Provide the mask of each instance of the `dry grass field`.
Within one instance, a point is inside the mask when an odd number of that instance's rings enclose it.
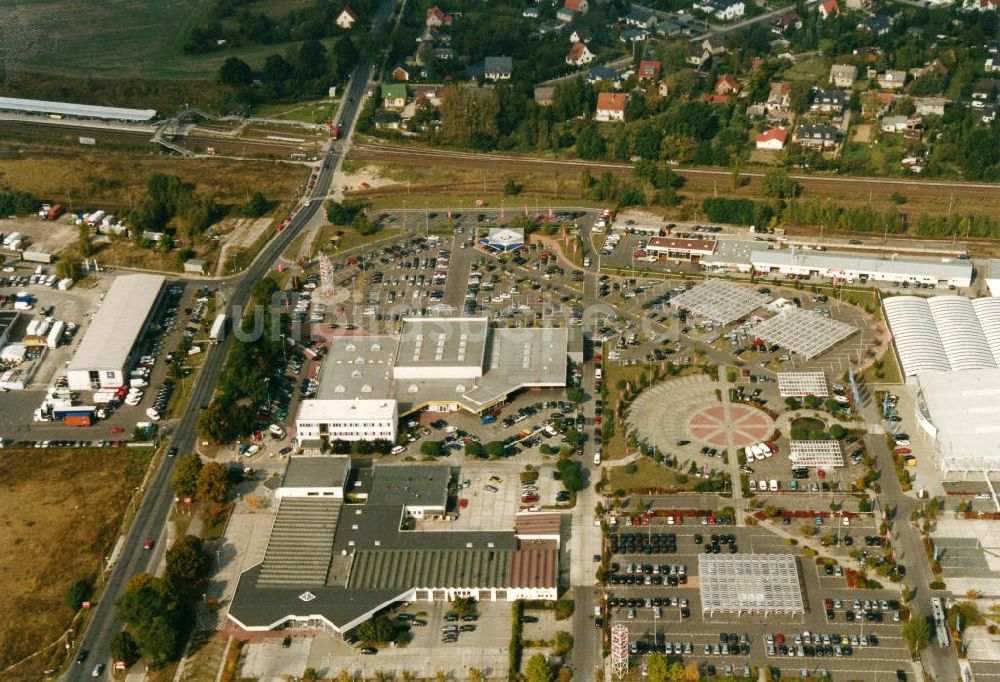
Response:
[[[3,512],[0,519],[0,608],[0,671],[59,637],[74,617],[64,600],[68,585],[79,579],[96,578],[103,558],[112,550],[123,514],[134,488],[141,482],[150,453],[128,448],[108,449],[48,450],[7,448],[0,451],[0,478],[3,482]],[[3,674],[3,679],[39,679],[36,669],[44,669],[45,657],[40,657],[22,669]]]

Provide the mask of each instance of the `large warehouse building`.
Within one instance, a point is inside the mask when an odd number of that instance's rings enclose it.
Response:
[[[296,419],[296,433],[299,441],[396,439],[396,419],[422,409],[445,412],[462,409],[478,414],[506,400],[513,393],[524,388],[565,386],[569,332],[565,328],[502,329],[490,327],[487,317],[461,317],[453,318],[404,318],[399,336],[334,336],[320,375],[320,385],[316,399],[303,401]]]
[[[164,276],[145,274],[133,274],[116,277],[91,322],[68,368],[67,375],[69,387],[74,390],[95,390],[126,385],[129,371],[137,355],[137,345],[149,321],[157,307],[165,280]]]
[[[940,296],[927,299],[911,296],[886,298],[883,303],[898,358],[908,383],[916,389],[915,419],[934,445],[936,467],[944,473],[961,472],[1000,471],[1000,299],[992,298],[969,299],[961,296]]]
[[[376,466],[352,472],[347,457],[291,457],[281,488],[283,494],[262,562],[242,572],[227,617],[245,631],[265,631],[284,628],[311,628],[343,634],[392,605],[409,601],[450,601],[459,596],[488,601],[513,601],[519,599],[557,599],[559,514],[532,514],[531,523],[516,522],[516,529],[478,531],[422,530],[416,518],[445,515],[443,506],[428,514],[426,504],[446,501],[453,473],[447,465]],[[349,504],[330,487],[339,488],[346,466],[348,487],[361,503]]]
[[[792,249],[770,249],[755,251],[751,254],[751,261],[755,271],[765,277],[769,274],[818,276],[830,279],[866,279],[879,282],[915,283],[964,289],[971,285],[973,268],[969,261],[922,260],[901,258],[884,259],[858,254],[807,251]]]

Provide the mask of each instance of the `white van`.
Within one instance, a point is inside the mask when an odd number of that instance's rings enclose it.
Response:
[[[778,481],[774,479],[771,479],[769,483],[769,491],[774,492],[778,491]]]
[[[401,453],[405,451],[405,447],[401,445],[396,445],[398,446],[393,447],[391,451],[391,455],[396,455]]]
[[[767,491],[768,487],[767,481],[762,479],[758,481],[758,489],[761,491]]]
[[[600,465],[602,461],[601,455],[599,451],[594,453],[594,464],[596,465]]]

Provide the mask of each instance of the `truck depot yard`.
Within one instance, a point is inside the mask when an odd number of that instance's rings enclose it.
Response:
[[[0,478],[3,482],[3,513],[0,522],[0,603],[4,616],[0,625],[0,670],[4,679],[42,680],[42,671],[59,665],[65,655],[61,638],[74,621],[73,612],[66,603],[66,592],[76,580],[96,580],[103,562],[111,555],[120,524],[136,487],[141,483],[152,450],[129,448],[93,449],[27,449],[10,447],[0,450]],[[13,669],[7,668],[37,651],[42,653]]]

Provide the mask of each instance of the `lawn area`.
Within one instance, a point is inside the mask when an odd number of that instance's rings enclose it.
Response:
[[[645,490],[651,488],[672,489],[670,488],[690,489],[691,479],[686,476],[678,481],[679,473],[666,467],[655,464],[650,457],[642,457],[633,463],[636,468],[634,473],[627,473],[628,465],[609,467],[609,489],[612,493],[617,490],[623,490],[627,492],[634,490]]]
[[[321,231],[313,243],[313,251],[323,250],[330,255],[334,255],[376,242],[392,239],[401,235],[403,231],[402,228],[382,228],[370,235],[362,235],[351,228],[327,225]],[[338,242],[330,242],[331,238],[335,237],[337,231],[344,231]]]
[[[895,352],[894,353],[891,347],[882,349],[884,353],[874,364],[868,367],[860,374],[859,381],[870,384],[902,384],[903,380],[902,373],[897,360]],[[882,363],[880,367],[877,363]]]
[[[120,522],[134,489],[141,481],[153,450],[124,448],[104,449],[41,450],[8,448],[0,451],[0,480],[4,481],[2,528],[0,535],[0,582],[4,587],[0,601],[4,617],[0,629],[0,670],[56,639],[69,626],[74,614],[65,603],[66,590],[75,580],[96,578],[103,558],[109,555],[117,538]],[[6,673],[5,679],[43,679],[42,670],[60,662],[41,655],[20,669]]]
[[[607,419],[612,419],[617,412],[621,393],[617,386],[618,382],[622,380],[629,382],[634,386],[645,367],[639,366],[606,365],[607,369],[606,375],[607,399],[603,412]],[[628,454],[627,450],[626,435],[623,431],[623,425],[616,424],[614,435],[606,441],[605,450],[606,458],[610,460],[620,459]]]
[[[326,99],[303,102],[292,104],[285,103],[267,104],[261,104],[253,107],[252,115],[256,117],[283,120],[291,120],[312,123],[323,123],[332,117],[337,105],[336,100]]]
[[[7,12],[5,20],[12,28],[10,35],[24,35],[24,40],[8,40],[0,43],[0,59],[5,59],[9,69],[16,65],[28,72],[97,78],[202,79],[216,77],[220,63],[232,56],[241,57],[253,66],[260,66],[267,56],[298,49],[296,43],[276,45],[255,45],[237,49],[224,49],[211,54],[187,55],[182,50],[193,28],[205,23],[215,2],[211,0],[169,0],[165,2],[148,2],[141,0],[34,0],[20,3]],[[279,5],[269,2],[265,9],[271,15]],[[329,47],[332,40],[322,41]]]
[[[783,73],[783,78],[787,80],[796,81],[815,81],[820,79],[824,79],[828,76],[831,62],[828,58],[820,56],[815,56],[799,62],[795,64]]]

